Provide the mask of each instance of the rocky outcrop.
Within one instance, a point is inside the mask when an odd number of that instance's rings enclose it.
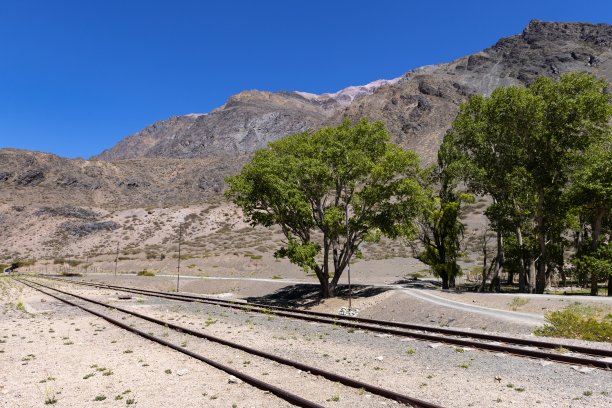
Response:
[[[339,105],[333,98],[327,97],[311,99],[294,92],[279,93],[252,91],[245,91],[230,98],[224,105],[205,115],[190,115],[172,118],[158,122],[123,140],[114,147],[93,158],[101,160],[114,160],[141,157],[165,157],[182,158],[205,157],[250,153],[265,146],[268,142],[284,136],[317,128]]]
[[[51,154],[12,149],[0,149],[0,173],[5,175],[0,181],[0,203],[21,206],[32,206],[38,208],[36,215],[41,216],[45,215],[84,219],[94,217],[86,207],[97,207],[113,209],[158,206],[178,206],[203,202],[219,195],[225,185],[224,178],[239,171],[246,160],[246,156],[199,158],[190,160],[159,158],[144,158],[109,162],[96,160],[92,161],[65,159]]]
[[[348,106],[328,120],[325,124],[335,124],[345,118],[356,120],[363,117],[384,122],[396,143],[418,152],[425,162],[432,162],[443,137],[457,113],[460,104],[473,94],[488,95],[498,86],[525,85],[541,75],[556,77],[563,73],[575,71],[590,72],[601,78],[612,81],[612,26],[605,24],[565,23],[552,23],[533,20],[520,35],[502,39],[490,48],[446,64],[425,67],[409,72],[396,83],[381,87],[375,92]]]

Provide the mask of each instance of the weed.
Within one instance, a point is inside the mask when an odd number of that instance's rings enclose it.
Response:
[[[94,401],[102,401],[106,399],[106,396],[101,394],[99,395],[97,395],[94,399]]]
[[[470,367],[471,363],[469,362],[463,362],[458,366],[465,369],[466,369]]]
[[[123,353],[125,354],[129,354],[134,352],[130,349],[125,350]]]
[[[583,394],[585,396],[592,396],[592,391],[588,390],[586,391],[584,391]]]
[[[416,351],[413,347],[409,346],[406,349],[406,354],[411,355],[415,354],[416,352]]]
[[[336,402],[340,400],[340,395],[338,394],[334,394],[331,398],[330,400]]]
[[[164,372],[167,374],[172,374],[172,370],[170,369],[166,369]]]
[[[509,306],[511,310],[515,311],[519,309],[520,307],[525,305],[529,303],[529,299],[521,297],[514,297],[511,302],[508,303],[508,307]]]
[[[612,312],[605,315],[603,309],[596,306],[592,306],[584,305],[576,302],[561,310],[551,312],[547,312],[545,316],[547,324],[534,330],[534,334],[538,336],[546,336],[572,338],[594,341],[607,342],[612,342]]]
[[[83,378],[84,379],[88,379],[94,376],[96,374],[92,373],[90,373],[86,374]]]
[[[456,349],[455,347],[455,352],[460,353],[464,353],[465,350],[463,348],[459,347],[457,347]]]

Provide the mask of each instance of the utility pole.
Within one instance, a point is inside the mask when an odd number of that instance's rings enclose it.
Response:
[[[177,276],[177,286],[176,290],[178,294],[179,291],[180,277],[180,269],[181,253],[181,249],[182,229],[182,224],[183,223],[179,224],[179,229],[178,250],[178,255]]]
[[[117,242],[116,254],[115,265],[115,277],[117,274],[117,266],[118,262],[119,248],[119,242]]]

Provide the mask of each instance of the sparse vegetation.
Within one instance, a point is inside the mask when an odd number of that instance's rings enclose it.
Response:
[[[511,310],[515,311],[519,309],[520,307],[525,305],[529,303],[529,299],[528,298],[518,297],[514,297],[511,302],[508,303],[508,307],[509,306]]]
[[[560,337],[580,339],[593,341],[612,342],[612,313],[605,314],[602,308],[575,302],[564,309],[545,313],[547,324],[534,330],[534,334],[539,336]]]
[[[155,276],[155,273],[146,269],[143,270],[138,272],[137,275],[138,276]]]

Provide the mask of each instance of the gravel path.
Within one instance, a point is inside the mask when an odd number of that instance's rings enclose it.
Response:
[[[429,291],[425,290],[409,289],[402,289],[401,291],[413,297],[445,307],[455,309],[466,312],[478,314],[491,317],[502,320],[506,320],[514,323],[535,326],[543,324],[545,320],[543,316],[539,315],[507,311],[469,304],[448,299],[435,295]]]

